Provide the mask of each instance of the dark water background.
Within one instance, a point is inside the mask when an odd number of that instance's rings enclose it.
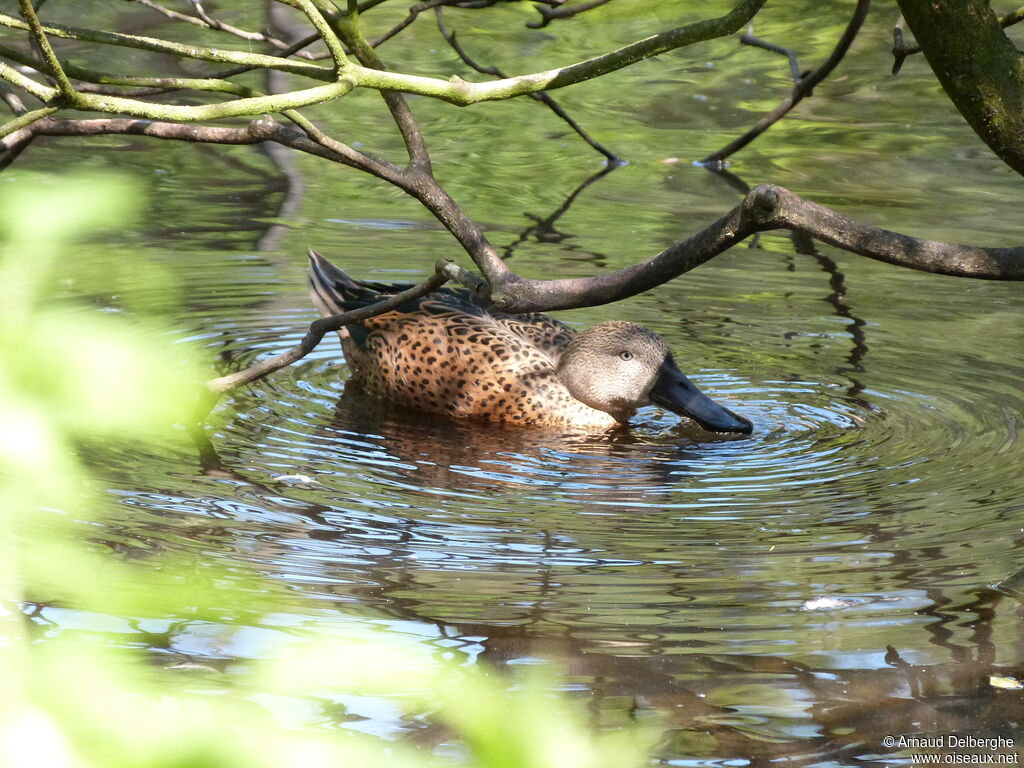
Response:
[[[580,327],[618,317],[647,325],[666,337],[683,369],[709,393],[756,423],[750,438],[711,437],[651,408],[627,432],[587,437],[455,423],[383,406],[345,389],[346,369],[334,339],[299,364],[226,398],[215,413],[202,450],[176,439],[157,455],[115,454],[104,471],[115,508],[103,537],[116,551],[161,550],[265,573],[308,602],[305,611],[250,618],[244,626],[180,620],[146,621],[41,608],[34,618],[49,636],[75,631],[151,647],[156,654],[222,666],[261,655],[275,634],[344,613],[412,635],[444,652],[497,665],[557,663],[566,690],[588,702],[595,722],[610,728],[658,711],[667,718],[659,755],[669,764],[868,764],[886,754],[884,735],[951,733],[1020,737],[1024,706],[1020,691],[991,687],[992,676],[1013,678],[1024,671],[1022,612],[1013,591],[988,588],[1024,567],[1023,296],[1019,286],[910,272],[822,247],[818,256],[798,255],[789,237],[767,234],[656,290],[617,305],[562,313]],[[529,100],[461,108],[413,98],[442,182],[526,276],[590,275],[642,259],[705,225],[739,200],[723,180],[692,164],[748,126],[788,91],[785,60],[726,40],[664,55],[624,72],[555,94],[578,121],[630,163],[588,185],[553,226],[531,230],[604,166],[546,110]],[[304,250],[312,245],[358,276],[379,280],[421,278],[440,255],[460,256],[452,238],[412,201],[373,179],[298,154],[105,137],[80,144],[39,140],[4,177],[61,164],[141,178],[151,197],[141,226],[93,248],[124,248],[126,261],[162,265],[183,287],[185,306],[168,324],[172,336],[215,351],[228,371],[294,344],[314,315],[306,299]],[[991,246],[1024,243],[1023,184],[983,147],[952,109],[920,56],[891,78],[887,53],[893,6],[880,2],[843,66],[794,114],[737,157],[732,169],[748,183],[774,182],[869,223],[931,238]],[[554,66],[695,17],[659,4],[640,20],[614,2],[603,12],[537,32],[521,27],[529,15],[515,8],[447,16],[474,54],[515,72]],[[853,3],[815,3],[772,6],[759,17],[759,35],[795,46],[810,66],[827,55]],[[400,143],[375,93],[358,93],[312,113],[338,137],[399,159]],[[443,76],[465,73],[425,17],[404,40],[381,49],[393,66]],[[375,701],[349,698],[306,719],[394,736],[421,728]],[[129,268],[116,290],[93,297],[110,308],[134,288]],[[137,8],[127,13],[134,26],[171,34]],[[262,14],[242,9],[228,18],[258,29]]]

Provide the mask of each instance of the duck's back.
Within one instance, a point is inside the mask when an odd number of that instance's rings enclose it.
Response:
[[[339,333],[354,379],[372,393],[403,405],[456,417],[471,417],[510,423],[605,428],[616,424],[613,418],[574,399],[555,374],[558,358],[575,333],[565,325],[544,315],[511,316],[486,312],[463,289],[442,289],[423,298],[406,303],[395,310],[343,328]],[[355,281],[320,255],[311,254],[310,296],[323,316],[368,305],[411,286]]]

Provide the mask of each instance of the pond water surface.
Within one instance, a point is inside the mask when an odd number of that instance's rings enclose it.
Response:
[[[299,364],[225,398],[198,446],[115,457],[105,474],[116,506],[104,538],[117,550],[160,549],[267,573],[310,604],[308,613],[253,618],[245,632],[187,620],[148,623],[41,608],[33,618],[51,634],[86,631],[221,668],[260,655],[274,633],[316,622],[319,610],[360,616],[482,665],[554,664],[567,691],[587,701],[596,723],[611,728],[657,711],[667,718],[657,755],[669,765],[767,763],[842,765],[907,761],[906,752],[884,746],[887,734],[1003,735],[1023,748],[1024,697],[990,682],[1024,676],[1022,613],[1012,575],[1024,566],[1024,330],[1021,286],[927,275],[876,263],[822,246],[816,255],[798,254],[789,237],[767,234],[640,298],[561,315],[577,327],[620,317],[649,326],[666,337],[682,367],[708,394],[755,421],[752,436],[712,436],[652,408],[641,411],[631,429],[587,437],[450,422],[383,405],[346,388],[347,369],[335,338]],[[623,266],[691,233],[734,205],[739,195],[721,179],[691,164],[736,134],[787,92],[784,61],[725,41],[660,57],[618,76],[557,94],[576,119],[630,162],[586,186],[555,223],[540,227],[603,162],[535,102],[488,105],[463,110],[415,99],[442,181],[527,276],[579,276]],[[357,276],[378,280],[419,279],[440,255],[459,255],[453,240],[413,202],[354,172],[307,157],[268,155],[257,147],[216,150],[123,139],[98,139],[83,146],[38,142],[6,176],[66,161],[143,178],[152,193],[145,223],[116,243],[180,276],[187,302],[170,332],[216,353],[227,371],[293,345],[314,316],[304,286],[305,248],[313,246]],[[922,60],[911,61],[897,79],[888,76],[888,7],[882,4],[844,65],[794,115],[736,158],[732,170],[750,184],[770,181],[874,224],[938,239],[987,245],[1024,243],[1023,184],[983,148],[945,100]],[[603,45],[648,34],[653,23],[611,16],[564,27],[562,39],[522,28],[498,42],[466,19],[465,44],[540,68],[586,46],[594,24]],[[372,94],[357,94],[341,113],[317,113],[338,136],[389,153],[399,146]],[[823,17],[805,55],[819,61],[845,22],[846,5],[816,3],[767,12],[761,34],[783,36],[812,8]],[[426,24],[391,54],[398,65],[465,74]],[[367,701],[347,700],[338,724],[396,737],[421,727]]]

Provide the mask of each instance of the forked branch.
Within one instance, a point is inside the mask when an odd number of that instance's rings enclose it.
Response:
[[[762,117],[752,128],[722,148],[704,158],[701,162],[707,164],[721,163],[727,158],[753,141],[787,114],[806,97],[811,95],[814,88],[826,78],[842,60],[854,40],[866,17],[870,7],[870,0],[858,0],[853,15],[828,58],[816,69],[805,74],[801,74],[794,54],[788,49],[765,42],[753,36],[752,31],[742,38],[741,42],[785,54],[789,60],[794,79],[793,91],[770,112]]]

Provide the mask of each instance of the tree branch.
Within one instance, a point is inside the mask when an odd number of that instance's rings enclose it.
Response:
[[[198,126],[123,119],[74,121],[45,118],[0,141],[0,149],[11,150],[24,139],[26,130],[39,135],[95,135],[103,133],[139,134],[174,140],[245,144],[272,141],[366,171],[391,182],[422,202],[451,232],[473,258],[490,287],[492,303],[500,310],[512,313],[559,310],[609,303],[649,290],[704,263],[756,232],[783,229],[805,234],[847,251],[899,266],[945,275],[1004,280],[1024,280],[1024,248],[982,248],[920,239],[863,224],[773,185],[756,186],[735,208],[688,239],[674,245],[650,259],[618,271],[593,277],[561,280],[530,280],[516,274],[506,265],[482,233],[429,174],[413,169],[403,171],[396,166],[364,155],[326,137],[321,144],[266,117],[241,128]]]
[[[231,117],[248,116],[291,110],[336,99],[352,90],[353,84],[348,78],[344,77],[334,83],[281,94],[265,95],[237,99],[220,103],[200,105],[168,105],[103,94],[78,93],[75,109],[127,115],[148,119],[193,122]]]
[[[222,79],[208,78],[162,77],[128,77],[115,75],[79,66],[69,63],[63,63],[63,69],[70,77],[85,83],[126,86],[134,88],[152,88],[152,93],[163,93],[169,90],[194,90],[212,92],[221,92],[246,97],[262,95],[245,86]],[[0,44],[0,55],[44,74],[53,74],[48,64],[18,50]],[[91,92],[86,90],[89,86],[80,82],[75,86],[78,91]],[[131,96],[139,96],[138,92],[133,92]],[[97,90],[92,92],[101,93],[105,92]]]
[[[747,45],[753,47],[757,47],[786,56],[790,64],[791,76],[794,84],[800,83],[801,73],[796,53],[791,49],[760,39],[754,35],[754,26],[752,21],[748,26],[747,32],[740,36],[740,44]]]
[[[403,139],[411,165],[430,173],[431,163],[424,139],[413,114],[405,99],[400,93],[384,90],[381,94]],[[368,44],[362,33],[357,10],[353,7],[346,18],[337,22],[336,27],[358,60],[363,64],[373,68],[367,71],[381,72],[385,71],[385,66],[373,47]]]
[[[182,44],[150,37],[100,31],[59,24],[49,24],[41,27],[45,34],[52,37],[85,41],[144,50],[211,62],[237,64],[256,69],[271,68],[328,82],[334,79],[332,70],[309,62],[299,62],[275,56]],[[0,14],[0,26],[30,31],[28,24],[5,14]]]
[[[4,62],[0,59],[0,78],[28,93],[44,103],[49,102],[58,95],[57,89],[45,86],[22,74]]]
[[[73,103],[77,94],[66,74],[65,74],[57,57],[49,42],[36,13],[31,0],[18,0],[21,11],[31,30],[34,39],[57,83],[60,93],[69,101]]]
[[[376,48],[389,40],[412,24],[422,12],[434,8],[440,11],[440,6],[448,4],[453,0],[426,0],[410,7],[407,15],[404,19],[373,41],[372,47]]]
[[[0,127],[0,139],[1,139],[38,121],[58,111],[57,107],[50,106],[27,112],[17,116],[13,119]]]
[[[984,248],[925,240],[869,226],[802,198],[790,191],[774,185],[762,185],[755,188],[732,210],[693,236],[672,246],[646,261],[608,274],[585,278],[537,281],[511,275],[491,283],[493,303],[503,311],[514,313],[568,309],[608,303],[641,293],[676,277],[704,263],[756,232],[783,229],[801,232],[841,249],[887,263],[937,274],[1000,280],[1024,280],[1024,248]]]
[[[561,5],[550,8],[539,6],[535,7],[542,17],[540,21],[528,22],[526,27],[537,29],[545,27],[554,20],[570,18],[578,14],[586,12],[605,4],[611,0],[587,0],[575,5]]]
[[[258,32],[252,32],[232,26],[208,15],[202,5],[194,0],[192,4],[198,15],[194,16],[172,10],[152,0],[131,0],[152,10],[168,18],[196,26],[224,32],[250,42],[265,42],[282,51],[286,50],[290,47],[288,43],[267,34]],[[300,53],[296,50],[284,56],[296,54],[312,60],[313,55],[304,52]],[[319,39],[319,35],[313,35],[309,43]]]
[[[842,60],[855,38],[865,19],[870,7],[870,0],[858,0],[852,17],[829,57],[815,70],[804,76],[800,75],[794,54],[787,49],[757,40],[750,35],[745,44],[753,44],[782,53],[788,57],[794,72],[795,84],[792,93],[746,132],[722,148],[704,158],[701,162],[707,164],[716,164],[721,162],[753,141],[782,118],[806,97],[812,94],[814,87],[826,78]]]
[[[336,67],[339,78],[351,82],[351,87],[366,87],[386,91],[399,91],[436,97],[463,106],[484,101],[499,100],[566,86],[594,78],[658,54],[684,46],[733,33],[744,25],[764,4],[765,0],[741,0],[732,11],[719,18],[697,22],[646,38],[614,51],[561,68],[484,83],[471,83],[455,77],[447,81],[438,79],[389,72],[376,68],[375,56],[362,56],[371,66],[346,65]],[[53,24],[39,27],[46,35],[141,49],[193,59],[240,64],[253,68],[270,68],[327,82],[335,81],[335,72],[316,65],[268,55],[198,47],[148,37],[105,32]],[[135,105],[134,111],[125,113],[155,119],[207,119],[186,117],[188,112],[159,114]],[[334,29],[345,36],[357,31],[355,19],[333,18]],[[30,25],[0,13],[0,26],[28,30]],[[102,101],[92,100],[85,108],[113,112],[118,110],[104,108]],[[294,100],[281,106],[262,107],[268,112],[297,107]],[[280,0],[302,8],[308,7],[309,0]],[[246,108],[238,108],[228,114],[253,114]],[[324,19],[319,13],[309,19],[319,25]],[[344,54],[339,50],[334,50],[338,62]],[[268,98],[281,100],[284,94]]]
[[[613,165],[623,164],[624,161],[594,139],[570,116],[561,107],[550,95],[544,92],[530,94],[530,97],[544,104],[557,116],[566,122],[587,144],[607,158],[608,162]],[[438,6],[435,10],[438,28],[442,35],[463,62],[475,70],[483,74],[488,74],[505,80],[508,76],[495,66],[483,66],[473,60],[458,41],[455,31],[449,31],[444,22],[442,8]]]
[[[15,116],[23,114],[29,110],[21,99],[6,83],[0,83],[0,96]]]
[[[240,127],[208,126],[126,118],[108,118],[75,120],[52,118],[45,118],[18,132],[0,140],[0,153],[9,152],[29,135],[65,136],[138,135],[167,140],[201,143],[244,145],[270,141],[366,172],[393,183],[400,176],[401,168],[353,149],[320,133],[324,141],[318,142],[303,133],[280,124],[268,115]]]
[[[436,97],[459,106],[465,106],[484,101],[501,100],[545,90],[552,90],[592,79],[656,55],[685,46],[735,33],[747,23],[763,5],[766,0],[740,0],[729,14],[713,19],[700,21],[648,37],[611,52],[560,68],[484,83],[470,83],[454,76],[447,81],[431,78],[393,73],[354,67],[352,73],[357,86],[400,91]]]
[[[327,46],[335,65],[335,71],[336,77],[340,78],[348,66],[348,59],[343,49],[341,42],[323,14],[310,0],[276,0],[277,2],[296,8],[304,13],[316,30]]]

